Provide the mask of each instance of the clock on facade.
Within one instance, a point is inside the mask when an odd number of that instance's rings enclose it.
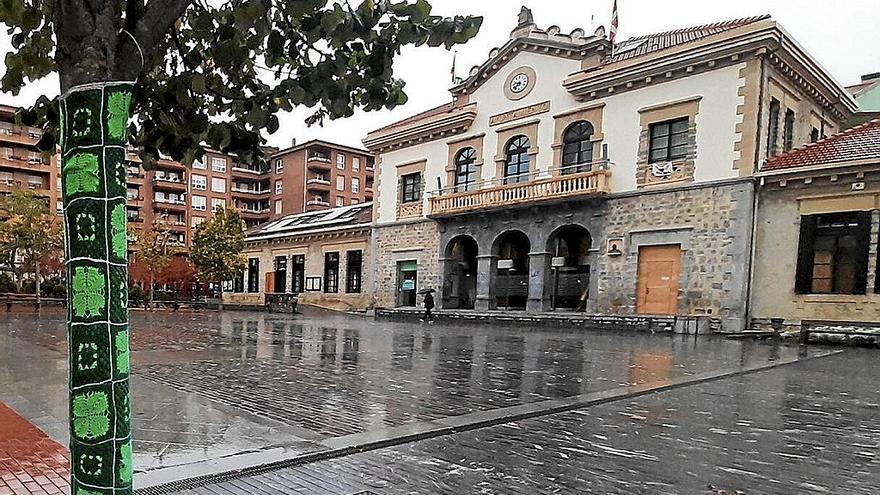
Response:
[[[511,79],[510,84],[510,90],[514,93],[521,93],[527,89],[529,85],[530,80],[528,75],[524,73],[518,73]]]

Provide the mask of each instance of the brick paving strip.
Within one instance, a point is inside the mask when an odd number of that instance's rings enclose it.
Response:
[[[836,355],[844,351],[826,351],[791,359],[784,359],[773,363],[743,368],[718,370],[691,375],[666,382],[616,388],[603,391],[479,412],[379,430],[330,438],[317,442],[322,450],[305,454],[285,455],[284,448],[237,454],[213,460],[139,473],[135,481],[136,495],[159,495],[273,471],[284,468],[301,465],[453,434],[615,402],[632,399],[659,392],[672,390],[750,374],[794,364],[808,360]]]
[[[65,447],[48,437],[45,433],[2,403],[0,403],[0,495],[45,495],[69,493],[69,453]]]

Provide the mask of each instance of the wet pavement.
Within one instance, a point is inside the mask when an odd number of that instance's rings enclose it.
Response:
[[[9,408],[0,403],[0,495],[50,495],[70,492],[67,478],[69,471],[69,455],[66,448],[57,442],[49,438],[46,434]]]
[[[311,313],[292,317],[238,312],[182,314],[133,312],[131,325],[134,459],[137,486],[225,469],[218,457],[254,464],[424,432],[516,417],[524,412],[533,415],[548,411],[563,401],[593,394],[624,394],[795,359],[798,348],[712,338],[626,333],[603,333],[490,326],[423,325],[370,320],[327,313]],[[40,320],[24,313],[0,316],[0,400],[64,445],[67,441],[66,343],[63,316],[45,314]]]
[[[185,495],[278,494],[343,495],[359,493],[392,494],[613,494],[802,494],[809,493],[848,494],[876,494],[880,481],[880,360],[876,350],[852,350],[834,356],[809,360],[792,365],[567,412],[442,437],[245,477],[178,492]]]

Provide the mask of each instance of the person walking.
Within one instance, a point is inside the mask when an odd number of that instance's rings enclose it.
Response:
[[[434,307],[434,299],[431,292],[427,292],[424,296],[423,305],[424,303],[425,312],[424,316],[420,321],[426,321],[432,324],[433,318],[431,311]]]

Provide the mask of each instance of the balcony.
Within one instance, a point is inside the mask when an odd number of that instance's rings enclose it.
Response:
[[[137,208],[142,208],[144,205],[144,198],[140,196],[127,196],[126,201],[128,207]]]
[[[332,169],[332,164],[330,158],[326,156],[318,154],[310,154],[307,159],[307,165],[308,169],[318,171],[328,171]]]
[[[329,202],[322,198],[313,198],[306,202],[306,212],[313,211],[317,211],[327,209],[332,205]]]
[[[232,171],[234,176],[236,175],[241,176],[253,178],[253,177],[261,175],[268,172],[268,170],[258,169],[260,168],[250,167],[244,166],[240,164],[234,164],[232,167]]]
[[[252,197],[269,194],[270,192],[268,189],[264,190],[260,190],[252,189],[237,187],[232,187],[231,192],[235,195],[244,195]]]
[[[186,211],[186,201],[182,200],[170,199],[163,199],[155,198],[153,204],[154,202],[154,209],[162,210],[175,211]]]
[[[168,220],[160,222],[162,227],[169,231],[176,232],[186,232],[186,223],[179,221],[166,221]]]
[[[260,209],[256,209],[240,208],[239,212],[242,218],[246,220],[252,220],[263,221],[268,220],[269,215],[270,211],[269,208]]]
[[[318,177],[314,177],[307,180],[306,185],[307,190],[311,191],[330,192],[331,182],[324,178]]]
[[[166,177],[154,176],[152,180],[155,189],[171,190],[178,191],[186,191],[187,184],[180,178]]]
[[[497,179],[476,184],[473,190],[457,192],[454,188],[433,192],[429,198],[428,217],[435,218],[445,217],[485,210],[523,206],[555,201],[603,195],[610,191],[608,162],[593,164],[591,171],[562,174],[560,169],[523,175],[513,178]],[[505,183],[514,179],[519,181],[515,183]]]

